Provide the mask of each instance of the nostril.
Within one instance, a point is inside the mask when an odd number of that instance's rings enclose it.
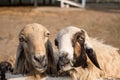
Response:
[[[63,62],[66,64],[70,63],[69,62],[69,60],[67,59]]]
[[[62,54],[61,52],[61,57],[67,58],[68,54],[67,52],[63,52]]]
[[[67,64],[69,64],[69,59],[65,57],[59,57],[59,62],[61,66],[63,66]]]
[[[42,63],[40,64],[44,64],[48,61],[45,60],[47,60],[47,56],[45,55],[43,55],[38,57],[34,56],[34,60],[37,62]]]
[[[42,65],[45,66],[48,64],[48,61],[46,56],[43,56],[42,59]]]
[[[41,61],[35,56],[34,55],[34,59],[38,62]]]
[[[46,56],[44,55],[41,57],[42,61],[45,60]]]

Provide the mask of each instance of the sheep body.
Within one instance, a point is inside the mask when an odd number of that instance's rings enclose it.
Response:
[[[88,62],[88,68],[83,69],[82,67],[75,68],[74,70],[70,71],[70,73],[72,77],[73,78],[75,79],[73,80],[96,80],[102,78],[100,79],[105,78],[109,79],[107,78],[113,78],[111,79],[116,78],[120,78],[120,68],[119,70],[120,64],[120,56],[118,52],[119,49],[117,48],[115,48],[111,46],[105,44],[100,41],[96,40],[97,39],[90,38],[90,42],[92,43],[94,49],[97,54],[96,55],[99,62],[100,66],[102,70],[97,69],[99,68],[94,67],[94,66],[90,61],[89,59]]]
[[[85,46],[83,47],[92,48],[93,48],[96,54],[98,62],[99,62],[101,70],[96,67],[95,66],[87,56],[87,62],[88,66],[86,68],[80,67],[75,68],[71,70],[69,70],[69,72],[73,80],[97,80],[99,79],[112,77],[113,78],[120,78],[120,54],[118,52],[119,49],[103,43],[103,42],[90,37],[88,37],[87,32],[85,30],[74,27],[75,26],[71,26],[66,28],[65,28],[60,31],[57,36],[56,39],[58,42],[59,52],[65,51],[69,53],[70,55],[68,56],[72,55],[72,58],[74,52],[72,48],[72,41],[71,41],[73,37],[73,35],[77,32],[81,31],[82,30],[85,32],[85,37],[86,41],[85,42]],[[68,50],[70,51],[67,51],[65,47],[66,47],[70,48]],[[64,54],[60,54],[58,55],[62,55]]]
[[[96,55],[98,59],[100,64],[101,64],[101,67],[105,73],[105,75],[103,76],[108,77],[115,77],[120,78],[120,68],[119,70],[120,64],[120,54],[118,52],[119,49],[111,46],[109,45],[107,45],[95,39],[93,39],[91,38],[90,40],[96,53],[98,54]]]

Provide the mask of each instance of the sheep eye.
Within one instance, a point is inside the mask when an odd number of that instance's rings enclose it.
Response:
[[[54,40],[55,46],[58,46],[58,41],[56,39]]]
[[[81,37],[79,37],[79,40],[82,41],[84,39]]]
[[[24,40],[23,37],[20,37],[19,40],[21,42],[25,41]]]
[[[27,40],[25,40],[25,39],[22,35],[19,39],[20,42],[27,42]]]
[[[78,42],[83,44],[85,41],[83,37],[79,37]]]
[[[47,37],[51,34],[48,32],[46,32],[45,35]]]

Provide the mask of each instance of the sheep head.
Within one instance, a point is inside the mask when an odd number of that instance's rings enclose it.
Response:
[[[87,55],[88,57],[95,66],[100,69],[99,63],[98,63],[95,51],[94,50],[91,43],[89,42],[89,38],[87,32],[85,30],[74,27],[68,27],[64,29],[59,32],[55,40],[55,45],[58,47],[59,53],[58,68],[62,71],[67,71],[73,68],[73,67],[77,67],[82,66],[84,68],[88,67],[87,66]]]
[[[39,24],[35,23],[31,24],[29,24],[24,27],[21,31],[19,35],[19,43],[17,55],[16,57],[17,57],[15,68],[15,73],[21,73],[25,74],[32,71],[33,69],[33,71],[37,71],[41,73],[45,72],[46,71],[48,67],[50,62],[54,64],[53,62],[54,62],[53,56],[53,52],[51,44],[48,38],[50,34],[50,32],[43,26]],[[53,61],[51,61],[52,59]]]

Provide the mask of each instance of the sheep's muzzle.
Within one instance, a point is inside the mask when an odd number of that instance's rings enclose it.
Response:
[[[63,55],[59,57],[58,64],[58,66],[60,70],[59,71],[60,73],[68,71],[72,69],[73,69],[73,61],[67,58],[67,54],[63,54]]]
[[[34,56],[33,58],[34,66],[37,71],[41,72],[41,73],[46,71],[48,64],[48,60],[46,55],[45,55],[38,57]]]

